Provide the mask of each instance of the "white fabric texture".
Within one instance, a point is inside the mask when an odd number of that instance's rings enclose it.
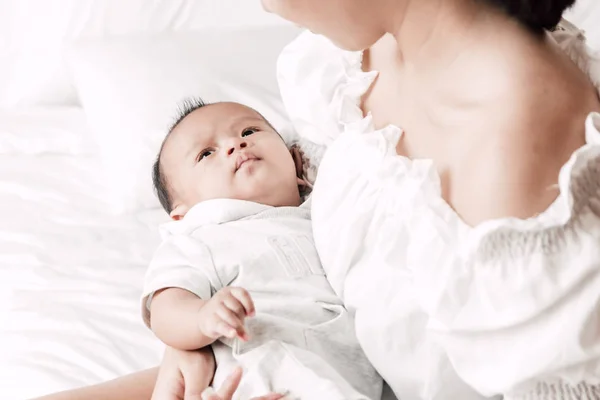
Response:
[[[253,26],[282,25],[284,21],[263,11],[259,0],[154,0],[150,2],[146,0],[3,0],[0,4],[0,107],[20,107],[38,105],[77,105],[77,95],[64,59],[65,51],[72,42],[81,38],[97,38],[128,34],[147,34],[229,26]]]
[[[176,115],[178,105],[187,97],[199,96],[210,102],[230,100],[240,102],[256,109],[264,115],[285,138],[290,138],[289,126],[277,86],[275,66],[278,54],[299,32],[295,27],[277,27],[210,29],[193,32],[154,36],[131,36],[83,42],[74,48],[70,58],[78,92],[93,130],[94,139],[99,146],[107,181],[111,188],[114,213],[160,206],[153,192],[151,180],[151,167],[169,127]]]
[[[244,399],[262,395],[275,388],[289,389],[292,397],[306,399],[377,399],[381,397],[382,381],[362,352],[354,332],[354,323],[327,281],[313,241],[309,206],[293,207],[274,207],[246,201],[229,199],[219,199],[202,202],[193,207],[181,221],[170,222],[163,227],[164,240],[153,258],[146,276],[142,301],[142,310],[146,324],[150,326],[150,312],[147,299],[157,291],[167,288],[175,287],[187,290],[208,301],[216,292],[228,286],[242,287],[251,294],[257,315],[246,320],[246,328],[251,338],[249,342],[221,339],[230,349],[238,363],[248,370],[259,368],[261,373],[255,373],[256,382],[246,380],[238,397]],[[268,344],[273,341],[286,344],[282,346]],[[266,356],[270,362],[262,361]]]
[[[364,118],[358,104],[376,76],[376,72],[364,73],[361,68],[362,54],[342,51],[323,38],[306,32],[281,54],[278,74],[284,101],[299,135],[329,147],[322,161],[313,193],[313,221],[315,242],[330,282],[349,310],[356,313],[356,331],[364,351],[399,398],[440,399],[477,399],[501,393],[507,398],[527,398],[539,382],[550,385],[600,384],[600,324],[598,320],[600,293],[600,115],[590,114],[586,123],[586,143],[560,171],[560,198],[545,212],[530,220],[500,219],[469,228],[442,199],[439,178],[431,160],[412,160],[396,155],[395,146],[403,131],[394,125],[375,131],[370,115]],[[553,36],[595,83],[600,77],[600,63],[585,53],[581,32],[556,32]]]
[[[0,110],[0,154],[23,154],[34,155],[51,153],[52,154],[69,154],[73,155],[89,153],[93,150],[91,140],[91,130],[87,125],[86,115],[80,107],[32,107],[26,109],[6,111]]]
[[[302,348],[279,341],[270,341],[248,352],[232,357],[231,349],[218,343],[213,348],[218,365],[213,382],[215,387],[220,387],[235,366],[241,365],[245,372],[240,385],[233,396],[233,400],[248,400],[271,392],[286,393],[286,399],[297,399],[318,400],[322,399],[335,400],[368,399],[365,395],[360,394],[350,386],[348,382],[341,377],[338,372],[315,353]]]

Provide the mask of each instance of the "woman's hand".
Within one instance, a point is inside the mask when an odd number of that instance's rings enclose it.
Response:
[[[202,395],[201,400],[231,400],[240,383],[242,376],[242,372],[241,368],[236,368],[223,384],[221,388],[216,392],[211,388],[206,389]],[[264,396],[251,399],[252,400],[277,400],[284,399],[285,395],[283,394],[270,394]],[[188,400],[186,396],[185,400]]]
[[[209,345],[204,349],[193,351],[178,350],[167,346],[160,368],[152,397],[152,400],[201,400],[203,391],[209,386],[213,378],[215,369],[215,362],[213,353]]]

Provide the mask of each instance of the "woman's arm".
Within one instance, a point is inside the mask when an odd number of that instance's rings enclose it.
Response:
[[[214,356],[210,347],[196,351],[183,351],[167,347],[160,368],[154,368],[138,372],[103,383],[50,395],[34,400],[148,400],[152,399],[165,400],[200,399],[201,394],[210,384],[214,376],[215,366]]]
[[[241,381],[242,377],[242,372],[241,368],[236,368],[230,375],[219,389],[218,392],[210,389],[203,392],[200,399],[213,400],[231,400]],[[250,399],[251,400],[279,400],[285,398],[285,394],[273,393],[267,395]]]
[[[35,399],[38,400],[148,400],[151,398],[158,374],[159,368],[154,368],[141,371],[103,383],[50,395]]]

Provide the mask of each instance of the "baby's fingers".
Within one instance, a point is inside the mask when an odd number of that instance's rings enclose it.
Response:
[[[232,336],[226,336],[232,338],[233,337],[238,336],[245,341],[249,340],[249,337],[245,330],[243,318],[239,318],[234,312],[225,307],[223,307],[216,311],[219,318],[230,327],[235,329],[235,334]]]
[[[242,304],[245,310],[247,316],[252,317],[255,315],[255,309],[253,301],[249,293],[245,289],[239,288],[233,288],[230,293]]]
[[[247,332],[245,327],[241,326],[243,327],[237,329],[237,335],[242,341],[247,342],[250,340],[250,336]]]
[[[219,318],[233,328],[237,329],[243,325],[243,319],[226,307],[222,306],[217,309],[216,313]]]
[[[223,299],[223,304],[230,310],[236,314],[239,318],[243,320],[247,316],[246,311],[244,306],[237,298],[232,295],[228,296]]]
[[[216,323],[215,328],[216,337],[225,337],[233,339],[237,336],[237,330],[224,321],[220,321]]]

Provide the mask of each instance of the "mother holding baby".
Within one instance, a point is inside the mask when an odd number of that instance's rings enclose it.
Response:
[[[327,147],[313,191],[312,210],[315,242],[332,286],[356,318],[357,335],[366,354],[399,399],[470,400],[502,395],[507,399],[600,399],[600,114],[598,88],[600,69],[586,54],[579,31],[555,31],[564,10],[575,2],[568,0],[262,0],[266,9],[311,30],[287,47],[279,61],[279,79],[284,102],[298,132],[305,139]],[[157,371],[146,371],[80,394],[85,399],[149,399]],[[165,399],[183,398],[182,374],[193,369],[194,355],[166,355],[157,389]],[[187,390],[194,385],[193,374],[185,373]]]

